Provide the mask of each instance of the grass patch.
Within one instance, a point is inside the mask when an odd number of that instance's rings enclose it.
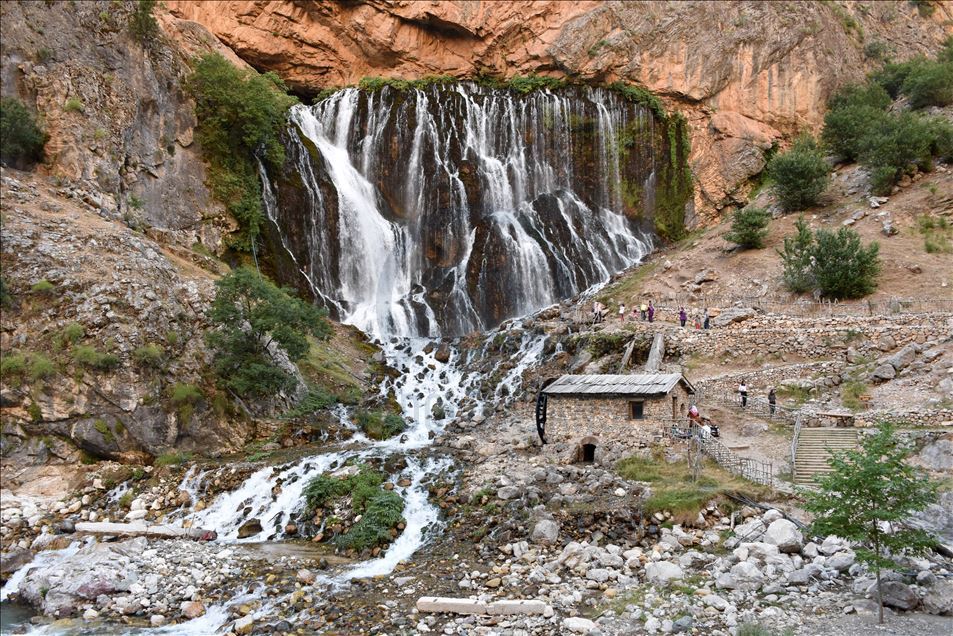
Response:
[[[179,465],[191,460],[192,456],[191,453],[185,452],[170,452],[161,454],[155,458],[154,465],[159,467],[164,466]]]
[[[917,223],[920,234],[924,237],[924,248],[927,253],[953,254],[953,225],[945,217],[936,217],[925,214],[918,217]]]
[[[354,419],[355,423],[362,429],[367,436],[373,439],[380,440],[387,439],[402,432],[406,429],[406,424],[401,416],[393,413],[387,413],[380,411],[362,411],[355,412]]]
[[[85,107],[81,99],[74,97],[72,97],[67,99],[63,107],[64,111],[69,112],[84,113]]]
[[[74,348],[72,357],[74,362],[81,367],[101,371],[108,371],[113,369],[119,365],[119,360],[115,355],[102,352],[94,347],[86,345],[82,345]]]
[[[85,335],[85,329],[80,323],[72,322],[65,326],[56,337],[55,344],[60,348],[72,346],[78,343]]]
[[[153,343],[148,343],[135,349],[132,354],[132,358],[139,366],[148,368],[157,369],[161,368],[164,360],[164,350],[160,345]]]
[[[610,318],[612,315],[612,302],[620,299],[632,302],[641,295],[642,288],[647,279],[657,271],[660,261],[656,260],[641,265],[615,283],[607,287],[598,295],[598,299],[602,302],[610,305]]]
[[[297,363],[300,370],[308,382],[314,386],[315,390],[322,391],[334,396],[337,401],[347,404],[357,404],[363,392],[363,386],[361,382],[348,368],[348,359],[343,352],[343,347],[337,346],[334,340],[326,342],[320,340],[312,336],[308,336],[309,349],[303,358]]]
[[[844,406],[852,411],[859,411],[866,409],[866,403],[861,397],[866,396],[869,388],[867,384],[858,380],[852,380],[841,384],[841,399]]]
[[[766,496],[771,490],[766,487],[743,479],[727,472],[708,460],[703,463],[701,473],[697,481],[692,480],[690,468],[686,462],[669,463],[648,458],[633,456],[619,462],[615,470],[626,479],[651,483],[652,493],[642,507],[646,514],[664,511],[672,513],[675,523],[692,521],[709,502],[730,493],[743,493],[756,499]]]
[[[171,405],[175,408],[180,420],[184,423],[188,423],[193,415],[195,405],[204,397],[201,391],[197,386],[187,383],[176,383],[171,388],[169,394],[169,398]]]
[[[36,294],[41,295],[50,295],[55,289],[55,285],[46,279],[45,278],[38,281],[31,286],[31,291]]]
[[[777,388],[777,393],[782,399],[786,399],[792,402],[797,406],[803,405],[809,398],[811,393],[811,389],[804,387],[793,385],[782,385]]]

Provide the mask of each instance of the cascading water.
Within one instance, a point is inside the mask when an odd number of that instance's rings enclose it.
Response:
[[[465,82],[419,89],[366,91],[347,88],[310,107],[294,107],[286,137],[287,162],[265,185],[265,202],[275,248],[286,256],[285,276],[328,304],[338,318],[373,334],[453,336],[493,327],[509,317],[525,315],[608,279],[610,275],[641,260],[652,242],[645,232],[654,213],[659,167],[667,160],[667,139],[651,111],[607,89],[579,87],[524,95]]]

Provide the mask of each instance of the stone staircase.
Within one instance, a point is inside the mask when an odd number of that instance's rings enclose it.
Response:
[[[830,450],[842,450],[858,448],[858,441],[857,432],[851,428],[810,427],[804,426],[799,431],[795,453],[795,469],[793,479],[795,484],[805,486],[813,485],[815,476],[826,474],[832,471],[829,464]]]

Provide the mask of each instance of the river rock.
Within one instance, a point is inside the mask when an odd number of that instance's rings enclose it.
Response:
[[[826,560],[825,565],[829,568],[842,572],[846,571],[855,563],[856,559],[854,553],[851,551],[843,551],[831,556]]]
[[[33,553],[30,549],[13,547],[10,551],[0,553],[0,579],[6,580],[15,572],[28,563],[33,560]]]
[[[771,522],[764,534],[763,541],[769,544],[776,545],[781,553],[795,553],[799,551],[803,544],[803,538],[802,534],[794,523],[784,518],[780,518]]]
[[[668,561],[658,561],[647,564],[645,568],[645,572],[646,578],[649,582],[657,584],[666,584],[674,580],[681,580],[684,576],[684,571],[677,565]]]
[[[748,561],[743,561],[733,566],[728,574],[725,574],[717,578],[717,585],[722,588],[729,589],[735,589],[745,591],[757,591],[761,586],[764,580],[764,575],[754,562]]]
[[[252,631],[254,619],[250,616],[245,616],[236,620],[233,625],[233,631],[237,634],[241,635],[250,634]]]
[[[193,619],[203,615],[206,611],[203,603],[199,601],[185,601],[180,604],[180,611],[185,618],[189,619]]]
[[[537,521],[532,530],[530,538],[534,543],[545,545],[551,545],[556,543],[559,533],[559,524],[553,520],[544,518]]]
[[[899,581],[884,581],[882,585],[883,605],[903,610],[910,610],[914,608],[919,604],[920,600],[916,593],[907,585]],[[876,588],[874,587],[871,593],[876,595]]]
[[[505,486],[497,489],[497,497],[502,500],[514,499],[520,496],[520,489],[515,486]]]
[[[562,625],[564,629],[574,633],[587,634],[597,629],[597,625],[591,620],[580,617],[571,617],[564,619]]]
[[[247,521],[240,526],[237,534],[239,539],[250,537],[259,534],[263,529],[260,520],[256,518],[254,518]]]
[[[308,569],[301,569],[297,571],[296,576],[297,580],[306,585],[311,585],[316,580],[316,576],[313,572]]]
[[[940,581],[935,584],[922,599],[923,610],[931,614],[946,616],[953,616],[953,581]]]

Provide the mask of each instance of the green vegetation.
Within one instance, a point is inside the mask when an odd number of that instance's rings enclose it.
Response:
[[[352,364],[345,352],[349,348],[347,344],[354,344],[359,347],[366,346],[354,332],[343,332],[353,340],[343,346],[336,346],[308,335],[309,350],[296,364],[308,383],[318,391],[333,397],[338,402],[349,404],[357,404],[365,388],[353,369],[348,367]],[[374,351],[365,351],[370,358]]]
[[[279,346],[292,361],[300,360],[309,350],[308,334],[320,338],[327,338],[331,332],[325,311],[294,297],[291,290],[279,288],[249,268],[242,267],[234,270],[216,282],[217,292],[209,316],[217,328],[207,335],[207,341],[214,351],[214,367],[222,386],[242,396],[269,396],[295,385],[294,377],[279,366],[270,347]]]
[[[0,308],[8,309],[13,307],[15,299],[6,280],[0,275]]]
[[[953,38],[935,61],[920,56],[902,63],[888,63],[879,71],[871,75],[866,83],[846,86],[829,100],[822,137],[826,146],[844,160],[861,162],[870,172],[872,190],[878,194],[889,194],[895,184],[904,174],[917,170],[928,171],[932,169],[934,157],[953,157],[953,125],[941,118],[908,111],[896,112],[888,110],[892,99],[905,95],[912,109],[953,104]]]
[[[379,411],[362,411],[354,413],[354,421],[368,437],[378,440],[387,439],[404,431],[406,427],[406,424],[401,416],[393,413],[387,413]]]
[[[725,239],[738,245],[743,248],[763,248],[764,240],[767,235],[767,227],[770,221],[770,214],[763,208],[747,207],[737,211],[733,214],[731,230],[725,235]]]
[[[852,411],[860,411],[866,409],[866,404],[861,398],[867,394],[869,388],[866,383],[859,380],[852,380],[841,384],[841,399],[844,406]]]
[[[660,170],[661,187],[656,191],[656,206],[654,224],[656,231],[661,238],[673,242],[683,239],[686,235],[685,222],[686,206],[691,202],[693,195],[693,181],[688,159],[690,151],[690,143],[687,121],[679,112],[663,120],[667,128],[667,134],[669,150],[669,160],[662,163]]]
[[[800,216],[795,224],[796,234],[792,237],[784,237],[783,250],[778,252],[782,259],[783,267],[782,277],[785,285],[791,292],[802,293],[811,290],[813,283],[810,270],[812,265],[812,256],[814,244],[813,235],[804,217]]]
[[[926,252],[932,253],[953,254],[953,225],[944,217],[925,214],[918,217],[917,222],[919,231],[924,236],[924,248]]]
[[[260,157],[268,166],[278,168],[284,163],[284,151],[278,136],[284,122],[287,110],[297,101],[287,94],[283,82],[273,73],[259,74],[255,71],[238,69],[218,53],[208,53],[197,60],[188,87],[196,102],[197,136],[209,165],[208,182],[214,196],[222,202],[239,223],[240,230],[230,243],[236,250],[252,250],[264,219],[261,203],[261,188],[256,157]]]
[[[431,86],[448,84],[457,81],[452,76],[446,75],[436,75],[432,76],[427,76],[414,80],[405,80],[392,78],[372,77],[366,77],[360,80],[358,87],[367,91],[374,91],[389,87],[400,91],[412,89],[424,89]]]
[[[164,360],[164,349],[159,345],[155,343],[146,343],[145,345],[138,347],[133,351],[132,356],[133,359],[139,366],[157,369],[161,368]]]
[[[176,410],[178,416],[182,423],[188,423],[193,415],[195,405],[202,400],[204,396],[198,387],[189,383],[176,383],[169,389],[169,400],[171,404]]]
[[[861,243],[860,238],[856,231],[843,227],[834,232],[820,228],[815,234],[815,243],[813,253],[812,277],[823,296],[836,299],[862,297],[872,292],[876,287],[876,281],[881,269],[879,254],[879,244],[875,241],[864,247]]]
[[[69,112],[84,113],[85,107],[82,101],[78,98],[74,97],[71,97],[66,100],[63,107],[64,111]]]
[[[170,452],[168,453],[161,454],[155,458],[154,463],[155,466],[166,466],[183,464],[191,460],[192,456],[191,453],[185,452]]]
[[[60,348],[71,346],[79,342],[85,335],[85,328],[79,323],[73,322],[67,324],[55,338],[56,345]]]
[[[54,363],[42,353],[5,353],[0,360],[0,375],[7,384],[16,387],[27,381],[34,383],[46,380],[56,375],[57,369]]]
[[[115,440],[112,430],[109,427],[104,420],[98,419],[93,422],[94,429],[101,434],[104,440],[108,444],[112,444]]]
[[[883,623],[883,605],[880,591],[881,569],[896,567],[894,558],[903,554],[918,554],[935,543],[926,531],[906,527],[903,522],[914,512],[923,510],[935,501],[938,485],[906,461],[913,451],[896,436],[894,427],[888,423],[881,423],[875,434],[862,437],[861,449],[833,452],[830,461],[832,472],[818,479],[818,490],[804,490],[805,508],[816,516],[810,530],[817,536],[834,535],[861,545],[855,548],[857,559],[875,572],[878,586],[879,620]]]
[[[144,45],[151,43],[155,39],[159,32],[158,24],[153,14],[153,10],[156,4],[155,0],[138,0],[134,9],[130,16],[129,27],[131,34],[137,41]]]
[[[31,287],[31,291],[36,294],[45,295],[50,295],[55,289],[55,285],[46,279],[42,279],[34,283]]]
[[[879,244],[875,241],[864,247],[856,231],[843,227],[835,232],[821,228],[812,235],[803,217],[796,222],[797,235],[784,238],[784,249],[778,252],[782,259],[784,283],[791,292],[800,293],[816,288],[826,297],[839,299],[862,297],[872,292],[876,286],[881,267],[879,256]]]
[[[45,133],[39,128],[36,118],[18,98],[5,97],[0,100],[0,161],[15,167],[27,167],[43,159],[44,146],[47,139]]]
[[[282,415],[283,419],[293,420],[308,416],[325,409],[338,403],[337,397],[320,388],[311,387],[306,394],[297,404]]]
[[[73,361],[80,367],[101,371],[108,371],[113,369],[119,365],[119,360],[115,355],[102,352],[92,346],[86,345],[79,345],[74,348],[72,354]]]
[[[816,204],[820,196],[828,185],[830,168],[822,152],[813,137],[806,134],[797,139],[791,149],[772,158],[767,167],[768,176],[772,179],[774,190],[783,209],[787,211],[803,210]]]
[[[344,533],[334,538],[335,543],[341,547],[359,551],[390,542],[392,538],[391,531],[402,521],[403,501],[397,493],[384,489],[385,475],[364,464],[360,464],[358,473],[341,479],[326,475],[315,477],[305,486],[303,493],[306,504],[306,514],[311,515],[320,508],[332,508],[334,501],[348,496],[354,515],[360,515],[360,520]]]
[[[730,493],[742,492],[755,498],[767,495],[768,488],[727,473],[715,464],[706,461],[701,476],[694,482],[688,462],[669,463],[663,460],[633,456],[619,462],[615,470],[625,479],[648,482],[652,485],[650,498],[644,503],[643,510],[648,514],[661,511],[670,511],[677,521],[692,520],[711,501]]]

